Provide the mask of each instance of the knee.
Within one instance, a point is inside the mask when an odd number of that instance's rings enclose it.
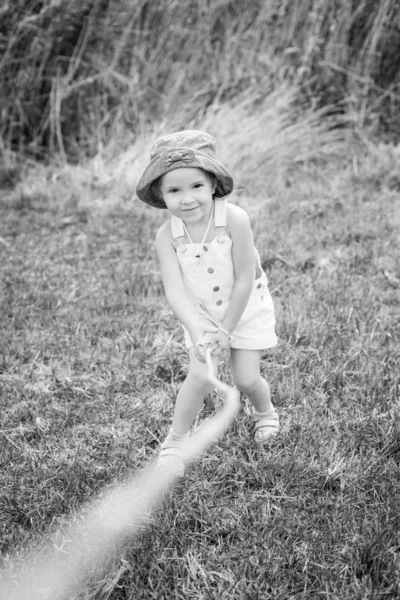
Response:
[[[187,378],[187,382],[195,389],[201,393],[205,395],[210,392],[214,387],[208,379],[207,375],[197,372],[189,372]]]
[[[250,373],[241,373],[233,376],[234,384],[245,396],[250,397],[254,395],[258,390],[260,386],[261,381],[261,377],[257,372],[256,374]]]

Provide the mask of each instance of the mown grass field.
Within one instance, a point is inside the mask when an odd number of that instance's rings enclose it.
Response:
[[[143,528],[110,557],[105,568],[93,571],[73,598],[81,600],[238,599],[242,600],[400,598],[400,511],[399,295],[400,283],[399,258],[400,191],[394,150],[370,145],[340,157],[342,161],[290,165],[275,184],[263,191],[259,167],[255,194],[246,193],[246,184],[234,200],[249,209],[257,243],[276,306],[279,347],[264,356],[262,366],[282,418],[282,433],[274,445],[264,450],[255,446],[246,402],[231,429],[191,468],[186,478],[171,491]],[[101,491],[140,470],[152,460],[169,427],[176,393],[184,378],[187,359],[180,328],[165,303],[153,247],[154,233],[166,216],[140,205],[108,184],[77,185],[78,170],[70,169],[66,177],[2,192],[0,206],[1,332],[0,351],[1,431],[0,509],[2,567],[9,572],[22,564],[26,550],[44,546],[68,523],[79,522],[80,509]],[[212,414],[219,402],[211,394],[200,417],[200,422]],[[226,357],[220,369],[221,378],[231,381]],[[242,158],[232,154],[226,165],[244,164]],[[241,184],[253,173],[240,172]]]

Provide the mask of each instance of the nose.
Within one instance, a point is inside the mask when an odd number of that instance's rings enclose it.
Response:
[[[182,204],[187,205],[188,205],[192,204],[194,200],[191,194],[189,193],[185,193],[182,198]]]

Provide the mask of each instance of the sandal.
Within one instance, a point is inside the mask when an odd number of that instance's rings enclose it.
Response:
[[[254,410],[252,415],[255,426],[255,432],[254,437],[256,442],[260,444],[266,444],[272,441],[277,435],[280,429],[279,416],[275,408],[273,407],[266,413],[258,413]]]
[[[157,468],[164,467],[172,468],[175,473],[180,477],[183,477],[185,472],[185,466],[186,444],[187,438],[180,440],[174,439],[170,432],[162,443],[157,463]]]

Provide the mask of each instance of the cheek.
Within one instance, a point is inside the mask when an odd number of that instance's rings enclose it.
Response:
[[[168,198],[164,198],[164,201],[167,206],[168,209],[172,211],[177,208],[178,204],[179,204],[177,200],[178,199],[173,199],[166,197]]]

